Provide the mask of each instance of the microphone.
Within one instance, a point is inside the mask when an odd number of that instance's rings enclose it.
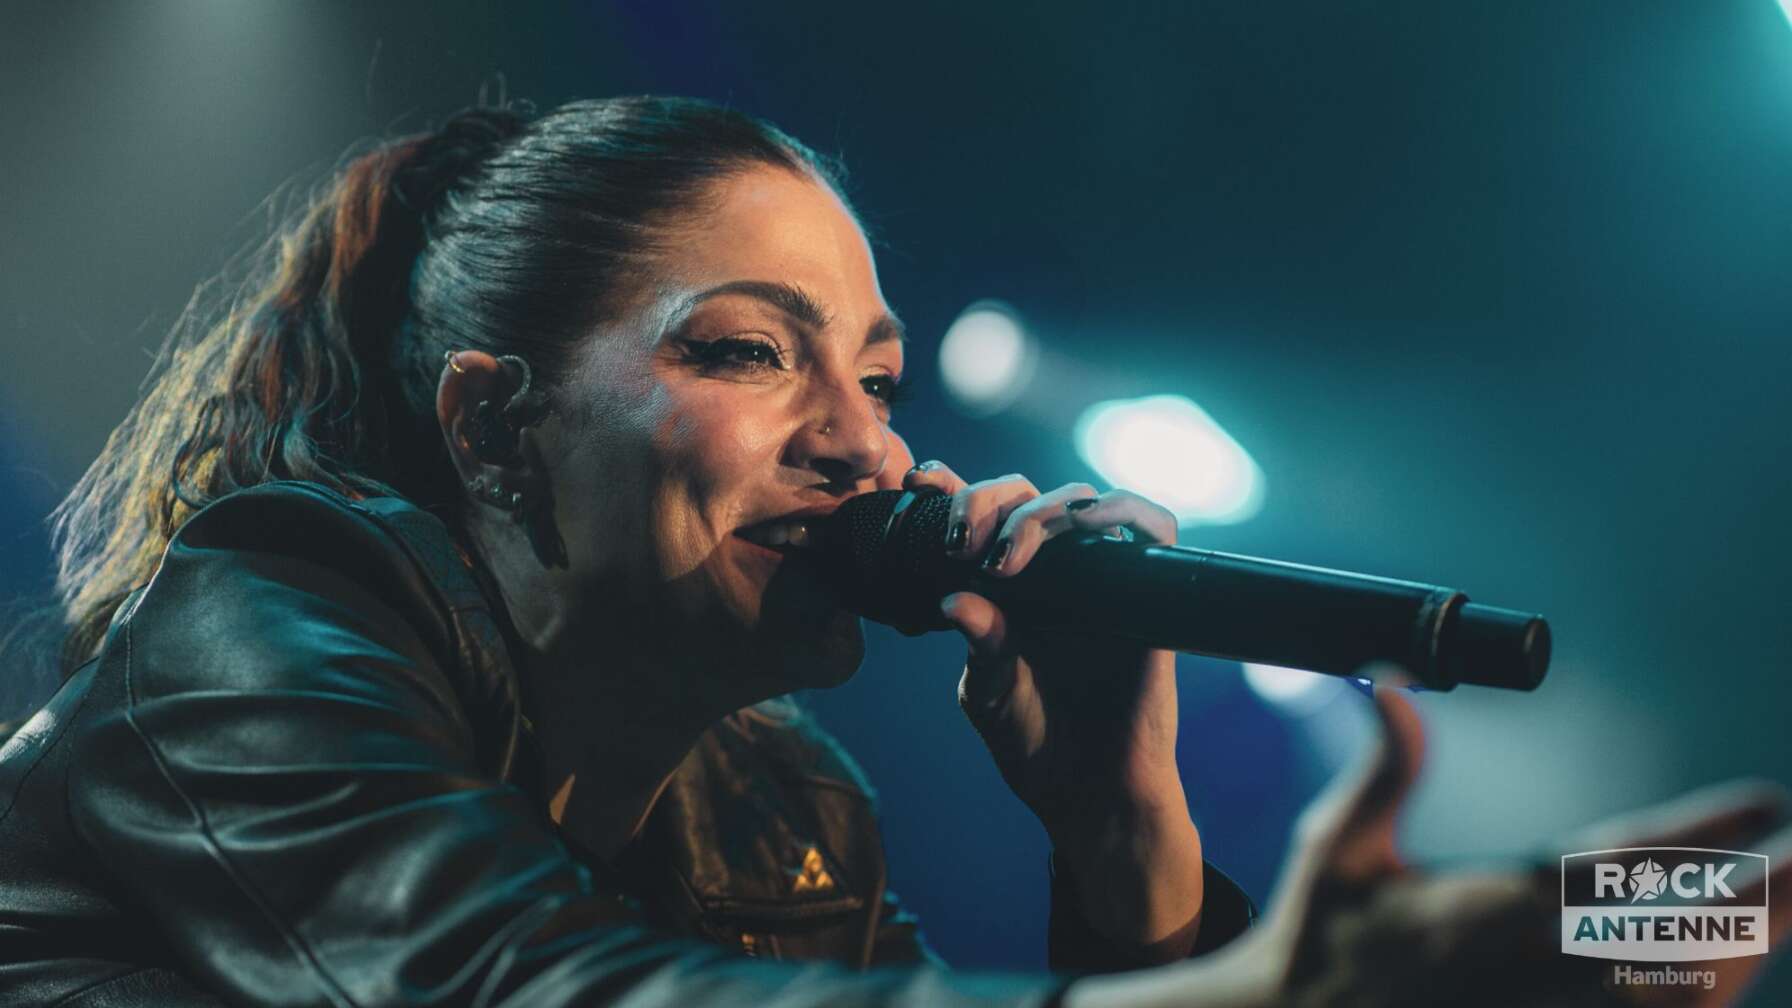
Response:
[[[929,487],[923,491],[883,490],[848,498],[820,528],[816,557],[849,610],[912,635],[951,627],[938,610],[940,598],[965,589],[995,601],[1015,625],[1128,638],[1157,648],[1358,678],[1374,662],[1393,662],[1427,689],[1450,690],[1460,683],[1527,691],[1538,687],[1547,670],[1551,638],[1546,620],[1536,614],[1469,602],[1462,592],[1443,587],[1183,547],[1118,541],[1096,532],[1063,533],[1045,542],[1023,571],[1003,579],[983,572],[977,559],[948,556],[943,542],[951,497]]]

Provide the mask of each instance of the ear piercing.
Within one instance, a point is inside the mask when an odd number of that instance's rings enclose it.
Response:
[[[545,413],[546,395],[534,389],[532,369],[526,360],[511,354],[497,357],[499,364],[520,372],[520,385],[503,406],[492,400],[479,401],[465,423],[469,445],[476,456],[485,461],[503,464],[515,461],[520,430],[539,421]],[[463,484],[469,495],[485,504],[521,515],[525,500],[524,492],[508,490],[495,480],[488,482],[484,476],[476,476]],[[451,350],[444,353],[445,366],[458,374],[468,374],[456,359],[458,351]]]
[[[477,499],[504,510],[515,511],[521,508],[525,496],[519,491],[507,491],[499,484],[495,482],[488,484],[483,477],[475,477],[465,484],[467,491]]]

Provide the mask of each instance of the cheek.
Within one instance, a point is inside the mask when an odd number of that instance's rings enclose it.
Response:
[[[668,517],[679,532],[699,535],[710,541],[727,534],[757,508],[763,507],[787,434],[779,420],[780,415],[752,397],[715,386],[667,390],[668,408],[662,417],[654,438],[661,470],[666,476]]]
[[[883,470],[878,474],[875,486],[879,489],[900,489],[904,475],[917,463],[913,453],[903,437],[886,424],[885,433],[889,453]]]

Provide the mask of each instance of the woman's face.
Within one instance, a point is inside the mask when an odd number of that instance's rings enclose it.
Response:
[[[544,463],[569,566],[554,577],[571,597],[568,612],[624,614],[627,628],[721,667],[715,672],[764,695],[842,681],[856,669],[864,648],[857,619],[839,609],[803,554],[801,518],[825,514],[850,495],[896,485],[913,460],[890,426],[890,397],[903,371],[902,330],[881,295],[869,245],[852,215],[827,185],[787,170],[762,166],[717,183],[713,209],[692,216],[674,230],[635,290],[622,292],[621,309],[582,349],[554,420],[544,432]]]

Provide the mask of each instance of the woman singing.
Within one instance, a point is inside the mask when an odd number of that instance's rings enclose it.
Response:
[[[1254,928],[1250,901],[1204,859],[1174,758],[1177,711],[1172,655],[1116,641],[1010,632],[989,600],[959,593],[942,606],[969,646],[959,699],[1011,788],[1037,815],[1053,844],[1049,975],[959,973],[944,968],[890,892],[869,790],[851,761],[784,693],[845,682],[860,664],[864,638],[805,556],[811,525],[854,493],[930,485],[954,496],[948,546],[1003,577],[1024,569],[1044,539],[1077,528],[1172,541],[1176,521],[1151,501],[1077,484],[1042,491],[1018,475],[972,482],[938,461],[917,466],[890,423],[903,375],[904,329],[881,295],[870,247],[827,162],[768,124],[697,100],[631,98],[571,103],[540,116],[483,108],[359,156],[270,248],[267,265],[211,323],[184,328],[146,394],[59,511],[60,591],[69,625],[63,689],[0,750],[0,1001],[23,1005],[951,1005],[1596,1004],[1609,998],[1592,966],[1556,953],[1554,878],[1520,869],[1438,877],[1403,866],[1392,845],[1393,819],[1421,759],[1417,719],[1396,694],[1378,698],[1385,737],[1375,756],[1307,813],[1275,908]],[[1775,796],[1733,791],[1636,832],[1733,847],[1768,814]]]

